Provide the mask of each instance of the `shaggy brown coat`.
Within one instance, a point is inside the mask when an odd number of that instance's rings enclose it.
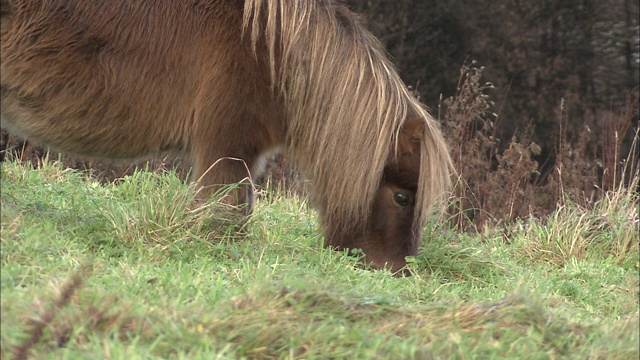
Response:
[[[89,1],[81,0],[0,0],[2,23],[1,66],[2,125],[12,132],[65,151],[106,158],[133,158],[164,151],[186,152],[192,157],[194,179],[204,186],[233,183],[260,172],[265,154],[280,148],[313,183],[312,202],[319,210],[327,245],[337,248],[362,248],[372,265],[397,270],[405,264],[404,256],[416,254],[428,210],[448,190],[451,165],[447,147],[436,122],[407,90],[378,41],[365,29],[355,14],[334,1],[247,0],[243,2],[226,0]],[[239,201],[250,201],[250,195],[239,194]]]

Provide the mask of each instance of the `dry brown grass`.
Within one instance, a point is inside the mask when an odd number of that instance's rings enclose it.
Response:
[[[443,101],[440,110],[440,119],[443,123],[447,138],[450,143],[458,176],[449,211],[451,225],[456,229],[480,231],[486,226],[501,223],[509,224],[515,220],[548,215],[567,201],[589,208],[599,200],[606,197],[608,191],[631,185],[638,173],[638,134],[636,129],[635,140],[629,141],[632,124],[637,123],[639,93],[630,94],[624,107],[595,123],[592,128],[586,125],[579,129],[567,129],[564,108],[564,100],[561,100],[557,116],[561,127],[551,159],[541,158],[541,147],[531,140],[534,129],[528,128],[513,136],[503,149],[497,136],[500,121],[505,121],[492,111],[494,104],[487,93],[494,87],[489,83],[481,83],[482,68],[465,65],[462,69],[457,94]]]

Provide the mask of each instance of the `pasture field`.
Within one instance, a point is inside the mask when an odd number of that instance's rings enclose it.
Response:
[[[398,278],[385,271],[372,271],[362,267],[355,257],[322,248],[316,216],[303,199],[262,192],[244,238],[222,228],[226,222],[213,221],[228,212],[214,202],[196,207],[190,205],[191,190],[174,175],[139,172],[115,184],[102,184],[75,171],[63,169],[55,162],[45,162],[38,170],[13,162],[2,162],[1,254],[1,358],[82,359],[450,359],[639,359],[639,225],[638,194],[621,188],[587,210],[565,201],[546,219],[530,219],[469,234],[448,230],[441,219],[428,225],[419,255],[409,263],[414,276]]]

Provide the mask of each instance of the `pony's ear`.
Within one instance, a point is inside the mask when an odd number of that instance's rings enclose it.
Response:
[[[413,154],[419,151],[419,145],[424,136],[425,123],[423,119],[419,118],[411,118],[406,120],[404,124],[403,124],[399,133],[398,144],[398,154]]]

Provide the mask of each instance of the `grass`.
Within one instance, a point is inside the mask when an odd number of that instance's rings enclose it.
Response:
[[[429,223],[419,256],[410,262],[413,277],[395,278],[389,272],[364,270],[352,256],[322,248],[316,217],[304,200],[263,191],[245,237],[234,236],[230,220],[218,221],[229,213],[217,203],[191,206],[192,191],[173,174],[138,172],[116,184],[103,185],[75,171],[62,169],[56,162],[45,162],[39,170],[13,162],[2,163],[1,274],[2,358],[76,359],[85,358],[128,359],[169,358],[181,359],[360,358],[383,359],[467,359],[512,358],[545,359],[638,359],[639,352],[638,287],[638,194],[621,188],[587,210],[565,201],[549,218],[530,220],[473,234],[453,232],[438,222]]]

